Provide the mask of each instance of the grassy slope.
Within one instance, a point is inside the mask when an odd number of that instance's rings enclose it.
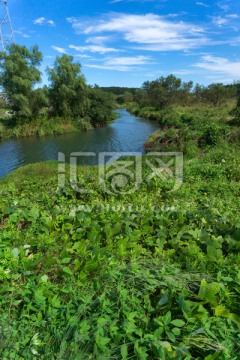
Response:
[[[68,182],[63,190],[57,192],[57,163],[50,163],[29,165],[19,169],[1,181],[0,198],[0,226],[1,230],[0,255],[1,306],[0,351],[2,359],[91,359],[239,359],[239,316],[240,268],[239,264],[240,236],[239,205],[237,201],[240,191],[239,150],[221,142],[218,146],[210,148],[201,156],[184,162],[184,182],[181,188],[175,192],[169,192],[172,182],[163,177],[144,181],[139,190],[129,195],[107,195],[97,184],[97,167],[79,167],[78,184],[96,192],[92,194],[75,193]],[[144,166],[144,179],[150,170]],[[82,206],[89,206],[89,212],[83,210]]]
[[[94,129],[89,120],[81,119],[74,121],[71,119],[65,120],[58,118],[40,118],[30,122],[24,121],[20,119],[15,119],[10,117],[8,118],[0,118],[0,138],[24,137],[33,136],[58,135],[66,133],[70,133],[89,130]]]

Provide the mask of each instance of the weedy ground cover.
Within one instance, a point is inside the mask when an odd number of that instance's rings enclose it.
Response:
[[[138,191],[128,195],[113,195],[105,193],[98,185],[96,167],[78,167],[78,182],[96,193],[83,194],[75,192],[71,187],[67,176],[66,186],[61,190],[57,190],[57,164],[53,162],[29,165],[19,169],[0,181],[0,228],[1,232],[0,251],[1,312],[0,337],[0,351],[2,359],[168,359],[225,359],[238,360],[240,351],[240,313],[239,308],[240,286],[240,225],[238,200],[240,192],[239,149],[225,142],[205,149],[204,153],[192,158],[186,156],[184,160],[184,182],[179,190],[170,193],[170,183],[159,177],[144,181]],[[150,170],[144,167],[146,173]]]
[[[143,182],[138,190],[129,194],[109,194],[98,184],[98,167],[78,166],[77,185],[86,189],[88,193],[77,193],[70,182],[69,167],[67,171],[65,187],[58,189],[58,163],[52,162],[29,165],[19,169],[0,181],[0,280],[1,284],[0,297],[1,304],[0,351],[2,359],[100,359],[171,359],[238,360],[240,356],[240,312],[239,308],[240,290],[240,220],[239,216],[240,172],[239,128],[227,108],[198,107],[185,109],[178,107],[153,114],[165,128],[153,134],[150,140],[155,150],[184,152],[184,177],[182,186],[177,190],[171,192],[172,184],[166,175],[149,177],[148,156],[143,157]],[[134,185],[129,182],[129,190]]]

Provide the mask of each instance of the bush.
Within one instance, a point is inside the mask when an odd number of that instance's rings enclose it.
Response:
[[[93,127],[91,123],[91,119],[88,117],[84,117],[86,118],[78,118],[73,121],[75,122],[73,122],[76,127],[77,128],[83,131],[88,131],[93,129]]]
[[[184,145],[184,154],[186,158],[194,158],[198,156],[199,152],[198,145],[197,147],[197,142],[193,140],[191,140],[187,141]]]
[[[216,124],[212,124],[208,125],[204,131],[200,140],[200,146],[215,145],[216,145],[225,137],[226,133],[226,126],[222,126],[218,124],[214,123]]]

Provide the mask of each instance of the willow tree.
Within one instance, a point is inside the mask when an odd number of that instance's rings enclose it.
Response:
[[[104,91],[99,88],[95,86],[94,88],[89,88],[89,101],[90,107],[89,105],[88,115],[91,119],[91,121],[94,127],[96,127],[100,125],[103,125],[114,120],[115,118],[115,113],[113,110],[115,107],[114,95],[105,91]]]
[[[61,57],[57,57],[54,64],[53,68],[47,68],[48,77],[50,82],[49,89],[50,104],[52,109],[52,113],[54,116],[69,117],[84,117],[88,108],[88,103],[87,94],[88,88],[84,77],[81,73],[81,67],[80,63],[75,63],[73,56],[69,56],[64,53]]]
[[[42,60],[42,54],[39,50],[37,45],[29,49],[25,46],[20,46],[16,44],[11,44],[8,48],[6,52],[0,52],[0,84],[6,93],[11,104],[12,109],[19,115],[26,117],[32,117],[34,112],[36,114],[36,102],[34,88],[37,83],[41,81],[41,74],[37,67],[39,66]]]

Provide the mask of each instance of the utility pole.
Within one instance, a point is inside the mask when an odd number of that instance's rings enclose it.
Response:
[[[7,46],[12,42],[15,42],[15,39],[13,30],[10,18],[9,13],[7,2],[7,0],[0,0],[0,44],[2,48],[2,51],[5,51]]]

